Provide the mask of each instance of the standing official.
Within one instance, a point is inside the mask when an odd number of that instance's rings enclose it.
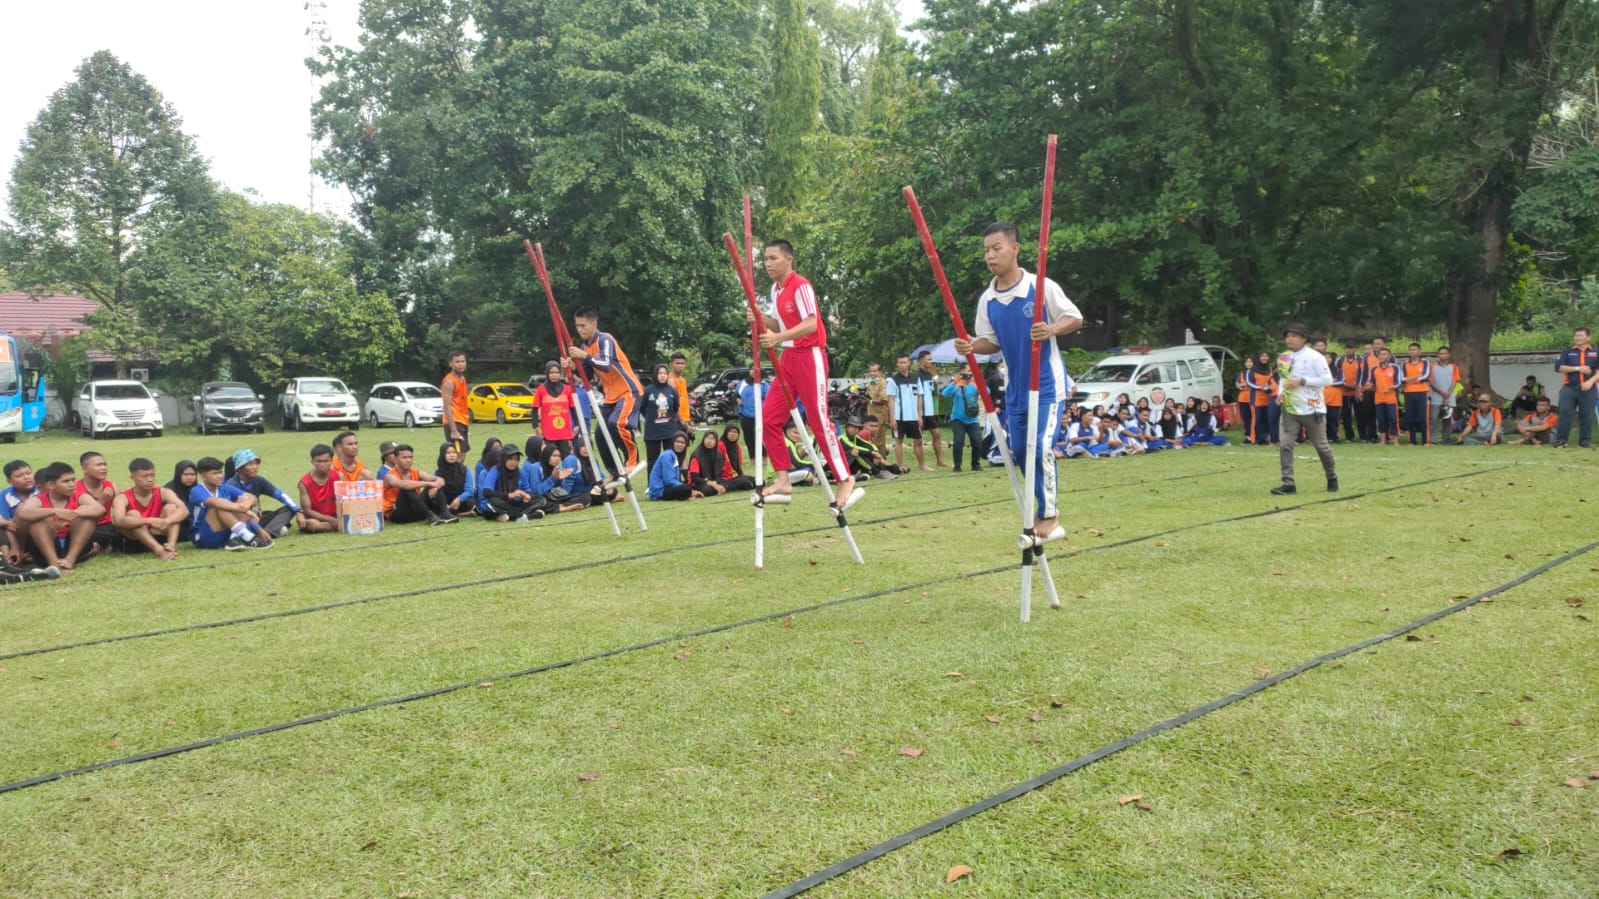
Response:
[[[1297,492],[1294,470],[1294,450],[1301,428],[1314,446],[1323,467],[1329,492],[1337,492],[1339,487],[1334,458],[1326,435],[1326,418],[1323,390],[1334,381],[1325,357],[1306,346],[1309,335],[1307,326],[1294,322],[1285,329],[1284,338],[1289,351],[1278,356],[1278,368],[1282,386],[1279,443],[1281,484],[1270,491],[1275,495],[1290,495]]]

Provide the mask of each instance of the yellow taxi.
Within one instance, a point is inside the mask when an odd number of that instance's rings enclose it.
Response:
[[[511,421],[525,421],[530,419],[534,396],[533,391],[523,384],[512,382],[488,382],[473,386],[468,393],[469,414],[472,422],[492,420],[502,424]]]

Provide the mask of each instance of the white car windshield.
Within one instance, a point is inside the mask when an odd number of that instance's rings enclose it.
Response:
[[[105,400],[146,399],[151,398],[149,393],[143,385],[137,384],[102,384],[96,386],[94,395],[96,399]]]
[[[442,397],[441,393],[437,388],[430,385],[420,385],[404,388],[404,393],[408,396],[414,399],[438,399]]]
[[[1084,383],[1126,383],[1131,380],[1136,366],[1129,364],[1102,364],[1096,366],[1082,376],[1080,380]]]
[[[334,379],[306,379],[299,382],[299,392],[303,394],[349,394],[348,390],[341,381]]]

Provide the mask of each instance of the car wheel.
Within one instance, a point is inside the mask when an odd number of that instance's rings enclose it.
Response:
[[[265,428],[264,424],[255,426],[255,433],[260,434],[264,434]]]
[[[350,431],[359,431],[361,424],[360,420],[358,419],[350,423]]]
[[[495,415],[496,424],[504,425],[506,422],[506,415],[504,409],[497,409]]]
[[[288,413],[287,425],[289,430],[298,431],[302,430],[302,425],[298,408],[291,408]]]
[[[374,428],[378,428],[381,426],[378,415],[375,410],[369,413],[369,417],[370,425]]]
[[[407,411],[404,422],[405,426],[408,429],[416,427],[415,419],[413,414]]]
[[[164,432],[163,429],[158,428],[151,430],[150,435],[155,438],[162,437]]]

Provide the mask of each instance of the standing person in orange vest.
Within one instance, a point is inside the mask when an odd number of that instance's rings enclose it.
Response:
[[[464,376],[467,362],[465,353],[459,349],[450,353],[447,358],[449,369],[440,384],[440,391],[443,396],[443,421],[446,433],[446,439],[455,444],[458,453],[465,455],[469,448],[468,432],[471,419],[468,401],[468,383]]]
[[[1254,357],[1245,357],[1244,366],[1237,375],[1235,382],[1237,393],[1236,406],[1243,433],[1243,443],[1253,443],[1253,395],[1250,378],[1254,365]]]
[[[1409,356],[1401,366],[1402,391],[1404,395],[1404,426],[1409,435],[1410,445],[1431,443],[1429,428],[1428,401],[1432,371],[1431,362],[1422,356],[1420,343],[1411,342],[1408,348]]]
[[[1368,379],[1372,387],[1375,427],[1378,445],[1398,444],[1397,416],[1398,412],[1398,388],[1400,380],[1399,367],[1393,363],[1391,355],[1387,349],[1377,350],[1376,363],[1368,368]]]
[[[1362,399],[1362,385],[1366,378],[1367,367],[1364,359],[1357,355],[1355,344],[1350,344],[1345,347],[1345,352],[1334,367],[1334,373],[1341,382],[1345,407],[1342,414],[1344,434],[1347,442],[1354,443],[1363,435],[1364,425],[1358,432],[1356,420],[1359,416]]]
[[[1323,395],[1327,418],[1326,434],[1330,443],[1339,443],[1338,430],[1339,420],[1345,417],[1342,372],[1336,356],[1329,352],[1323,352],[1328,364],[1333,383],[1324,388]]]
[[[686,367],[686,355],[681,352],[673,352],[669,360],[669,374],[668,381],[677,392],[679,399],[678,417],[680,421],[682,430],[687,433],[693,433],[689,400],[689,390],[685,375]]]
[[[1249,374],[1249,380],[1253,405],[1253,434],[1255,446],[1263,446],[1277,442],[1278,436],[1271,426],[1270,415],[1270,406],[1275,394],[1276,381],[1269,352],[1262,351],[1257,358],[1255,366]]]

